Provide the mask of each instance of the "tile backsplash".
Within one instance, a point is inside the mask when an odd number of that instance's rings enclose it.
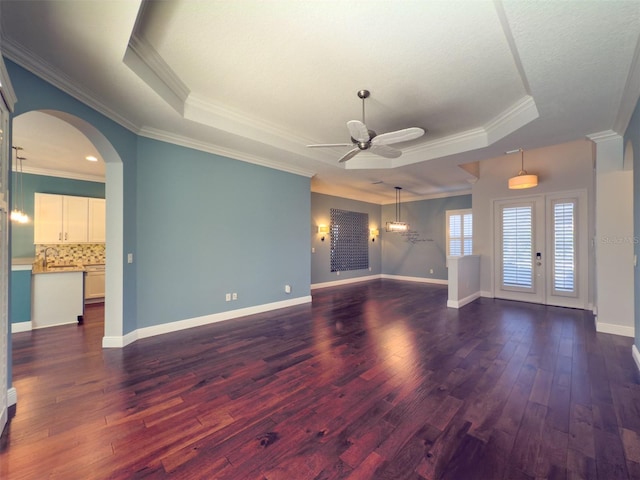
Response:
[[[50,265],[69,265],[73,264],[77,265],[98,264],[104,264],[106,259],[105,254],[105,244],[58,244],[52,245],[43,244],[39,245],[35,245],[35,255],[36,261],[44,261],[44,249],[51,248],[47,253],[47,263]]]

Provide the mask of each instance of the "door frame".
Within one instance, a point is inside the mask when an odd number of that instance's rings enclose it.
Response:
[[[500,219],[498,215],[499,207],[506,204],[514,204],[537,203],[534,209],[534,230],[538,225],[543,225],[542,232],[538,231],[534,240],[533,252],[542,252],[543,258],[542,265],[534,267],[541,273],[541,277],[537,281],[534,273],[534,281],[537,289],[536,294],[514,292],[506,295],[506,299],[534,303],[572,308],[589,309],[589,285],[591,274],[589,252],[589,213],[588,194],[586,189],[579,189],[556,192],[546,192],[534,195],[527,195],[499,198],[492,201],[491,219],[492,223],[492,249],[493,259],[491,268],[492,294],[494,298],[505,298],[500,286],[501,243]],[[576,208],[575,219],[577,225],[576,240],[576,278],[577,296],[554,295],[552,291],[552,280],[551,275],[553,271],[552,259],[553,231],[551,223],[553,217],[551,209],[553,202],[565,199],[576,200]]]

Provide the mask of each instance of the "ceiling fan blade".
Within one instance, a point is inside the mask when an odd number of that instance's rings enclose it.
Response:
[[[350,134],[352,138],[359,142],[369,142],[370,138],[369,132],[366,126],[363,122],[356,120],[352,120],[347,122],[347,126],[349,130]]]
[[[354,148],[348,152],[342,157],[339,159],[339,163],[343,163],[349,160],[359,153],[361,150],[358,148]]]
[[[373,143],[369,149],[372,153],[388,158],[398,158],[402,153],[401,151],[391,147],[384,145],[377,144],[373,145]]]
[[[372,139],[372,145],[386,145],[408,141],[421,137],[426,133],[424,129],[417,127],[411,127],[406,129],[380,134]]]
[[[338,143],[336,144],[316,144],[306,145],[306,147],[311,148],[335,147],[351,147],[354,145],[351,143]]]

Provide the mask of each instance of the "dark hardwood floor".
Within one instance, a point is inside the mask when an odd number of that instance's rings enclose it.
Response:
[[[640,479],[640,389],[638,372],[631,356],[632,339],[596,333],[590,312],[495,300],[481,299],[459,310],[446,309],[446,287],[382,280],[314,291],[312,305],[304,305],[146,339],[122,349],[101,349],[103,307],[89,308],[83,326],[69,325],[13,335],[13,376],[19,402],[0,444],[0,479],[232,479],[483,479]]]

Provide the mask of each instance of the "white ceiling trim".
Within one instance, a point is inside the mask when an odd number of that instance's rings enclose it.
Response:
[[[464,195],[468,195],[472,194],[472,188],[467,188],[465,189],[458,190],[451,192],[443,192],[435,194],[421,195],[420,194],[420,198],[408,200],[402,200],[402,204],[434,199],[454,197]],[[394,201],[386,201],[380,204],[382,205],[391,205],[395,203],[395,199]]]
[[[135,133],[140,128],[126,118],[117,113],[98,100],[96,95],[85,88],[81,89],[77,87],[69,77],[63,73],[58,71],[52,66],[45,61],[27,51],[10,39],[3,36],[2,39],[3,51],[3,55],[44,80],[88,106],[92,108],[125,128]]]
[[[105,183],[105,176],[100,176],[87,174],[83,174],[75,172],[70,172],[43,168],[31,167],[24,167],[22,170],[23,173],[70,179],[101,183]]]
[[[613,130],[621,135],[625,132],[633,114],[636,105],[640,96],[640,35],[638,39],[623,92],[617,117],[614,123]]]
[[[249,163],[290,173],[307,177],[313,177],[317,172],[278,162],[230,149],[224,148],[208,143],[195,140],[191,138],[151,128],[145,127],[139,133],[140,136],[173,144],[242,161]]]
[[[191,93],[185,104],[184,118],[202,124],[245,138],[260,142],[275,147],[298,153],[309,151],[303,146],[312,142],[308,139],[293,135],[280,126],[251,117],[237,111],[209,102],[197,95]]]
[[[190,93],[189,89],[174,72],[155,49],[144,39],[133,34],[131,37],[123,59],[124,63],[164,100],[181,115],[184,115],[185,103]]]
[[[593,142],[598,143],[609,140],[621,138],[621,135],[616,132],[612,130],[605,130],[607,131],[596,132],[592,134],[587,135],[586,137]]]

